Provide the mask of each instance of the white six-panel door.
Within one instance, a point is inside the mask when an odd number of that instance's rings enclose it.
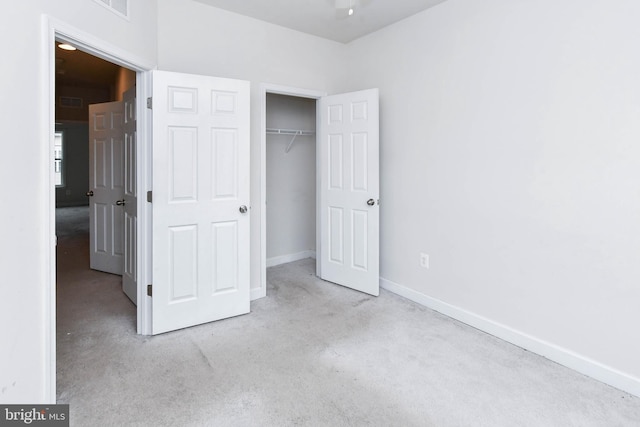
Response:
[[[136,156],[136,146],[137,142],[136,131],[136,90],[135,86],[124,93],[123,97],[124,109],[124,122],[123,126],[124,136],[124,199],[124,237],[123,280],[122,284],[124,292],[134,304],[137,304],[137,235],[138,219],[137,215]]]
[[[322,279],[377,296],[379,292],[379,135],[378,89],[322,97],[319,101],[319,129],[318,147],[320,175],[319,208],[320,226],[319,230],[320,252],[317,262],[317,273]]]
[[[124,157],[123,120],[124,113],[122,101],[90,105],[89,110],[90,123],[89,130],[90,145],[89,188],[93,195],[89,198],[90,206],[90,268],[114,274],[122,274],[123,268],[124,237],[123,226],[124,215],[123,206],[117,203],[123,199],[124,191]]]
[[[249,262],[249,83],[244,81],[157,71],[153,71],[153,163],[152,238],[153,242],[152,333],[156,334],[247,313],[250,305]]]

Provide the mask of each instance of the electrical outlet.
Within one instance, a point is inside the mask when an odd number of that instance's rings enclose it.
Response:
[[[420,266],[424,268],[429,269],[429,255],[425,253],[420,253]]]

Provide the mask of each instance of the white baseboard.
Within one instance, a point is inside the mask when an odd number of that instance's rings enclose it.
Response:
[[[270,258],[266,259],[266,268],[271,267],[303,259],[310,258],[316,259],[316,252],[311,250],[305,251],[293,254],[284,255]]]
[[[266,297],[266,289],[262,287],[258,288],[252,288],[250,291],[250,301],[253,301],[261,298]]]
[[[464,323],[520,347],[609,385],[640,397],[640,379],[605,365],[569,350],[550,343],[458,307],[428,296],[383,278],[380,278],[380,286],[384,289]]]

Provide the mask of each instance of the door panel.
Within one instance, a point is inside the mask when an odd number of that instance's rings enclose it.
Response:
[[[374,295],[379,295],[379,152],[378,89],[322,97],[319,102],[319,133],[320,189],[319,193],[320,247],[317,270],[319,276],[323,279]]]
[[[124,109],[124,145],[123,149],[124,159],[123,165],[124,189],[124,231],[123,236],[124,240],[123,279],[123,291],[133,303],[137,304],[138,287],[137,282],[137,231],[138,227],[137,204],[136,146],[137,142],[136,125],[137,121],[136,102],[136,90],[135,86],[124,93],[123,97]]]
[[[124,212],[122,207],[116,204],[117,200],[122,200],[124,193],[124,173],[123,169],[124,155],[124,136],[123,132],[124,112],[123,102],[112,102],[108,103],[89,105],[90,127],[90,177],[89,188],[93,195],[89,200],[90,206],[90,268],[114,274],[123,274],[124,236]]]
[[[239,208],[249,205],[249,83],[243,81],[157,71],[152,73],[153,85],[153,292],[153,335],[249,312],[250,295],[249,272],[249,213]]]
[[[238,253],[237,249],[238,231],[238,223],[234,221],[212,224],[212,233],[213,251],[211,259],[211,265],[214,288],[213,295],[225,292],[230,292],[237,291],[238,287],[238,275],[235,273],[238,268]]]

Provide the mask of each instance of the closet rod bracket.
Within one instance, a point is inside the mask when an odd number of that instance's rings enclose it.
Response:
[[[293,144],[297,137],[298,136],[308,136],[315,135],[315,131],[307,130],[285,129],[267,128],[266,131],[267,134],[286,135],[293,135],[293,136],[286,148],[284,153],[288,153],[292,147]]]
[[[288,153],[290,150],[297,136],[302,134],[302,132],[300,131],[296,133],[295,133],[289,143],[285,150],[285,153]]]

